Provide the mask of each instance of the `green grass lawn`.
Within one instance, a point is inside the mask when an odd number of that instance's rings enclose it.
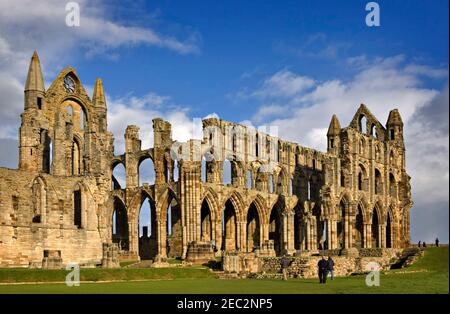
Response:
[[[36,284],[0,285],[0,293],[160,293],[166,293],[181,294],[185,293],[216,294],[234,293],[241,294],[310,293],[439,293],[449,293],[448,247],[428,248],[423,258],[409,268],[388,271],[381,275],[380,287],[366,287],[365,282],[365,276],[354,276],[342,278],[338,278],[323,285],[318,284],[318,280],[312,279],[294,279],[286,282],[279,280],[238,279],[234,280],[218,280],[206,269],[193,268],[139,269],[119,269],[115,270],[95,269],[81,269],[82,280],[103,280],[120,278],[125,280],[142,279],[147,281],[133,282],[93,283],[83,283],[78,287],[68,287],[63,284]],[[25,278],[37,278],[35,274],[26,276],[27,272],[39,272],[39,270],[9,270],[1,269],[0,274],[0,282],[10,281],[21,281]],[[55,278],[67,272],[61,271],[53,271]],[[52,271],[42,271],[42,276]],[[12,271],[16,271],[15,275],[7,274]]]

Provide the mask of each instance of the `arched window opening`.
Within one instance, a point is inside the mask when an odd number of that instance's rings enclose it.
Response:
[[[376,209],[374,208],[372,216],[372,225],[371,229],[372,233],[372,247],[375,248],[380,247],[379,234],[379,219],[378,214]]]
[[[231,162],[227,159],[225,159],[223,163],[223,183],[224,185],[228,185],[232,183],[232,167]]]
[[[361,115],[359,119],[359,131],[362,133],[367,133],[367,117],[366,119],[365,115]]]
[[[201,237],[201,241],[206,241],[208,242],[212,240],[212,227],[211,212],[207,201],[203,200],[201,208],[200,227],[201,228],[200,233]]]
[[[182,258],[183,238],[183,232],[181,212],[181,208],[177,202],[175,198],[171,198],[167,211],[167,256],[170,258]]]
[[[81,158],[82,158],[81,154],[80,145],[76,139],[73,139],[72,146],[72,175],[77,176],[81,174]]]
[[[282,237],[281,222],[281,218],[277,208],[276,204],[272,209],[270,216],[269,225],[269,240],[272,240],[274,244],[274,248],[277,255],[283,254],[282,253],[282,242],[281,235]]]
[[[125,250],[129,250],[129,242],[128,221],[127,212],[125,207],[120,199],[115,198],[113,206],[114,206],[112,221],[112,239],[113,243],[117,243],[120,249]]]
[[[363,236],[364,232],[363,215],[361,205],[358,205],[358,210],[355,221],[356,232],[355,235],[355,246],[358,248],[363,248],[364,242]]]
[[[155,184],[155,171],[154,164],[151,158],[144,158],[140,160],[138,167],[138,178],[139,186],[141,186],[145,183],[151,185]]]
[[[42,146],[43,157],[42,160],[42,171],[49,174],[51,172],[52,156],[52,142],[47,130],[42,129],[40,133],[40,142]]]
[[[341,201],[339,205],[338,217],[337,228],[337,232],[339,245],[340,249],[345,247],[345,241],[346,215],[346,207],[343,201]]]
[[[142,200],[141,207],[139,213],[138,231],[139,237],[139,255],[141,260],[148,260],[153,259],[156,257],[158,249],[157,232],[156,209],[154,201],[145,194],[142,194]]]
[[[380,171],[377,169],[375,169],[375,194],[382,194],[382,188],[383,190],[382,183],[382,179]]]
[[[222,213],[222,244],[221,249],[224,251],[233,251],[237,250],[237,229],[238,229],[236,212],[230,200],[228,200],[225,205],[225,207]]]
[[[390,137],[389,135],[390,140],[395,140],[395,131],[392,127],[389,131]]]
[[[249,209],[247,216],[247,222],[246,226],[247,236],[247,252],[251,252],[260,247],[260,221],[258,213],[256,206],[252,203],[252,204]]]
[[[392,227],[391,216],[390,212],[388,212],[386,226],[386,247],[388,248],[392,248]]]
[[[312,210],[312,213],[314,217],[315,215],[316,230],[317,230],[313,244],[312,250],[323,250],[325,237],[324,236],[325,223],[324,222],[322,218],[321,220],[321,210],[319,205],[315,204]]]
[[[249,190],[253,188],[252,172],[253,171],[249,170],[247,172],[247,187]]]
[[[358,190],[361,191],[363,190],[363,176],[362,172],[359,172],[358,175]]]
[[[374,123],[372,123],[370,129],[370,135],[374,137],[376,137],[376,127]]]
[[[74,224],[77,228],[81,228],[82,226],[82,195],[80,187],[76,187],[78,188],[73,192],[73,202]]]
[[[396,183],[394,175],[391,172],[389,175],[389,184],[390,196],[392,197],[396,197],[397,192],[396,189]]]
[[[300,209],[296,208],[294,216],[294,247],[297,251],[302,249],[302,244],[304,244],[304,238],[305,236],[304,231],[304,227],[302,219],[302,212]]]
[[[44,222],[43,215],[45,214],[46,208],[46,192],[44,184],[41,179],[37,178],[34,182],[32,187],[33,197],[33,215],[32,222],[35,223],[40,223]],[[13,200],[14,202],[14,197]]]
[[[122,189],[126,188],[126,173],[125,166],[121,163],[120,162],[113,166],[112,177],[112,190]]]

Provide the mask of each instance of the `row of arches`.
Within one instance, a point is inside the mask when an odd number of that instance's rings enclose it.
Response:
[[[364,166],[361,163],[358,168],[357,181],[357,189],[360,191],[368,191],[370,184],[370,178]],[[383,182],[383,177],[379,169],[375,168],[374,173],[374,191],[376,195],[381,195],[384,193]],[[388,183],[388,189],[387,193],[392,197],[396,197],[397,193],[397,180],[395,179],[395,175],[391,172],[389,172]],[[340,186],[346,188],[346,182],[344,171],[341,171]]]
[[[153,185],[155,182],[156,175],[154,163],[151,157],[147,156],[139,158],[136,171],[137,171],[137,183],[139,187],[143,186],[145,184]],[[122,189],[126,188],[126,168],[125,164],[121,161],[115,160],[112,165],[111,169],[112,179],[112,185],[111,189],[114,190]],[[167,161],[164,161],[164,173],[165,181],[168,183],[172,181],[178,181],[179,175],[178,162],[174,161],[173,170],[172,174],[167,164]]]
[[[153,259],[164,250],[169,258],[183,258],[183,237],[182,212],[176,197],[170,195],[167,204],[167,209],[157,207],[151,196],[143,192],[139,210],[135,213],[132,211],[128,212],[122,200],[118,197],[114,197],[111,224],[112,241],[119,244],[122,250],[126,251],[136,249],[141,259]],[[237,204],[237,200],[232,198],[228,199],[220,211],[211,207],[211,200],[206,198],[202,201],[198,219],[198,224],[200,228],[199,240],[211,242],[217,251],[232,251],[241,250],[249,252],[260,248],[262,244],[262,239],[273,240],[276,251],[281,253],[282,220],[279,207],[274,206],[269,217],[262,211],[256,201],[251,203],[246,213],[242,213]],[[133,247],[131,236],[138,239],[138,247]],[[130,228],[137,228],[136,233]]]

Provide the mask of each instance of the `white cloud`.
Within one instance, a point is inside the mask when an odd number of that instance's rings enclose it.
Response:
[[[413,65],[408,65],[405,69],[406,73],[422,75],[428,77],[438,79],[446,78],[448,75],[448,71],[447,69],[435,68],[429,66],[412,64]]]
[[[185,141],[193,137],[194,131],[194,124],[188,115],[187,108],[176,107],[170,103],[170,97],[157,95],[156,93],[152,92],[142,97],[130,96],[115,99],[107,96],[108,114],[108,129],[115,135],[115,153],[120,154],[124,152],[124,133],[128,125],[137,125],[140,129],[139,133],[143,149],[149,148],[153,146],[153,125],[152,120],[155,118],[164,118],[172,124],[172,135],[174,140]],[[158,106],[155,107],[155,99]]]
[[[0,5],[0,96],[0,138],[17,138],[17,131],[20,121],[20,114],[23,109],[23,90],[30,59],[34,50],[38,50],[44,73],[44,77],[48,79],[56,77],[57,72],[80,54],[88,56],[100,55],[106,58],[116,58],[116,48],[129,46],[144,45],[164,48],[182,54],[198,52],[198,34],[192,32],[184,41],[169,35],[164,35],[152,28],[121,24],[112,18],[111,5],[104,0],[93,1],[81,0],[77,1],[80,7],[80,27],[67,27],[65,21],[67,12],[65,10],[66,1],[52,0],[1,0]],[[139,109],[143,103],[150,103],[157,107],[167,100],[155,94],[150,93],[143,97],[131,97],[127,99],[133,107]],[[132,115],[131,111],[125,113]]]
[[[286,70],[281,70],[269,78],[264,81],[261,88],[253,93],[254,96],[263,97],[291,97],[297,94],[306,90],[314,85],[314,81],[310,78],[304,76],[300,76],[296,75],[290,71]]]

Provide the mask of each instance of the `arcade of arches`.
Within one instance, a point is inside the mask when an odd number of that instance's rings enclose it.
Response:
[[[36,53],[32,58],[25,90],[25,104],[20,130],[19,169],[0,168],[0,242],[4,249],[0,250],[0,266],[19,266],[42,263],[44,251],[57,250],[63,261],[97,263],[102,260],[105,244],[117,247],[121,258],[161,261],[171,258],[189,259],[207,250],[208,256],[222,256],[232,252],[264,256],[365,248],[402,248],[409,245],[409,212],[412,205],[409,177],[405,169],[405,150],[403,138],[403,123],[397,109],[392,110],[385,125],[381,124],[364,105],[360,106],[349,126],[342,129],[336,116],[332,116],[327,135],[328,151],[322,152],[274,137],[246,126],[212,118],[203,119],[203,139],[193,139],[183,143],[173,141],[170,123],[158,118],[153,120],[153,147],[143,148],[138,126],[130,125],[125,130],[124,154],[115,153],[113,134],[108,131],[106,98],[101,80],[96,80],[93,96],[88,96],[75,70],[71,68],[64,69],[46,90],[39,61]]]

